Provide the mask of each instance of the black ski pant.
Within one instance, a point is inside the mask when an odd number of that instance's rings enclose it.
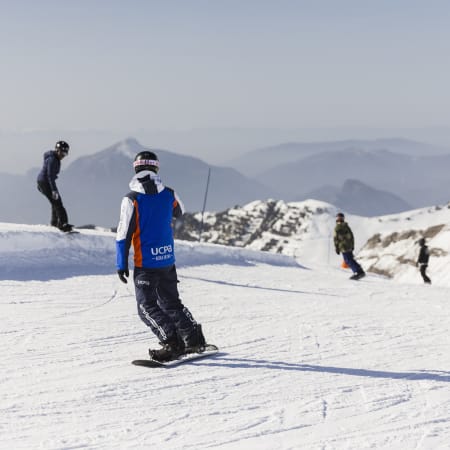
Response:
[[[420,264],[420,273],[422,277],[424,282],[427,283],[431,283],[431,279],[427,276],[426,272],[428,265],[426,264]]]
[[[178,279],[175,264],[167,267],[151,269],[143,268],[134,268],[134,276],[135,292],[137,301],[138,313],[141,319],[153,332],[157,336],[161,343],[171,342],[177,339],[188,346],[197,339],[196,322],[188,309],[182,304],[177,287]]]
[[[51,187],[48,183],[38,182],[38,189],[49,201],[51,205],[51,218],[50,222],[52,226],[59,227],[63,225],[68,223],[68,218],[66,210],[62,202],[61,195],[57,200],[53,199]]]

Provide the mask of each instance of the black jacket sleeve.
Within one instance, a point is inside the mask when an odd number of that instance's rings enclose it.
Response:
[[[47,179],[52,191],[57,191],[56,180],[57,179],[60,168],[60,164],[59,160],[55,157],[48,158],[46,163],[47,165]]]

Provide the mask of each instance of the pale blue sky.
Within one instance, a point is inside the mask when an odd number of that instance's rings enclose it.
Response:
[[[133,130],[188,130],[194,128],[279,128],[284,129],[358,127],[399,129],[422,127],[450,127],[450,1],[381,0],[274,1],[240,0],[128,1],[100,0],[0,0],[0,55],[2,67],[0,78],[0,130],[3,134],[25,130],[112,130],[132,134]]]

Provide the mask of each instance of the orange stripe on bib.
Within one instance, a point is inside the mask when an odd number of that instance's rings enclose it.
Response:
[[[134,249],[134,263],[135,267],[142,267],[142,261],[143,261],[141,244],[140,233],[141,235],[140,226],[138,204],[136,200],[133,202],[136,213],[136,228],[133,234],[132,241]]]

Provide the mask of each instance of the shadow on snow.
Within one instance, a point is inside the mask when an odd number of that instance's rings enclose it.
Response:
[[[259,360],[232,358],[225,358],[218,356],[214,362],[196,363],[196,365],[203,365],[234,368],[255,369],[259,368],[292,371],[325,373],[374,378],[397,379],[416,381],[422,380],[444,382],[450,382],[450,372],[440,371],[395,372],[387,371],[363,369],[341,367],[325,366],[305,364],[288,363],[279,361]]]
[[[335,294],[326,293],[321,291],[307,291],[288,289],[267,287],[255,285],[243,284],[236,283],[225,281],[219,280],[215,280],[199,277],[187,276],[183,275],[179,275],[179,278],[195,280],[213,283],[216,284],[235,287],[240,287],[252,289],[259,289],[263,290],[281,292],[290,293],[307,294],[311,294],[325,296],[339,297],[339,295]]]

